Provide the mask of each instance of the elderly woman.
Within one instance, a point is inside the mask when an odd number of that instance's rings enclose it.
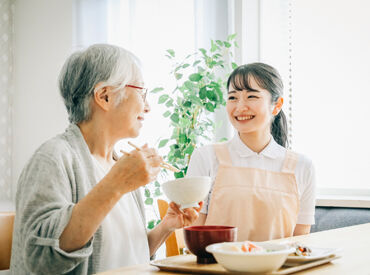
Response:
[[[146,90],[143,86],[143,80],[138,61],[134,55],[119,47],[108,45],[94,45],[83,51],[74,53],[66,62],[60,75],[59,86],[71,123],[65,132],[44,143],[34,154],[24,169],[19,179],[16,201],[16,213],[11,264],[11,273],[16,274],[88,274],[128,265],[146,263],[158,248],[175,229],[190,224],[197,218],[199,209],[186,209],[182,213],[176,204],[171,203],[168,212],[160,224],[147,234],[144,210],[139,188],[154,180],[159,172],[159,166],[162,160],[155,150],[146,146],[117,158],[113,151],[114,144],[120,139],[137,137],[145,116],[150,110],[146,100]]]

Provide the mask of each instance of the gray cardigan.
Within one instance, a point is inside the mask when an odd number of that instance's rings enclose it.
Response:
[[[100,227],[89,242],[82,249],[69,253],[59,249],[59,237],[68,223],[72,212],[73,206],[87,194],[98,181],[95,173],[90,151],[77,125],[71,124],[64,133],[57,136],[43,144],[34,154],[23,170],[19,179],[16,197],[16,213],[14,229],[10,272],[18,275],[27,274],[89,274],[96,273],[99,267],[102,230]],[[133,195],[139,205],[144,227],[145,225],[144,207],[141,197],[140,190],[136,190]]]

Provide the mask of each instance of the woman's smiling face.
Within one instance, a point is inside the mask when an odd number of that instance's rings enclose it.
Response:
[[[230,121],[236,130],[241,134],[246,134],[254,132],[265,131],[270,129],[271,122],[273,118],[272,112],[273,106],[271,103],[271,95],[269,91],[260,87],[253,77],[249,77],[249,82],[250,90],[236,90],[233,85],[233,83],[230,83],[227,99],[226,108]]]

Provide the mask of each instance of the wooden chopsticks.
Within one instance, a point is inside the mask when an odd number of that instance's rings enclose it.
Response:
[[[166,162],[163,162],[159,165],[163,168],[174,172],[179,172],[182,171],[177,168]],[[136,150],[141,151],[141,148],[140,148],[134,144],[132,142],[128,141],[128,144],[136,149]],[[125,154],[130,154],[122,150],[120,151]]]

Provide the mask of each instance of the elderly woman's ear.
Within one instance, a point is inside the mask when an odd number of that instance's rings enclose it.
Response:
[[[97,105],[101,108],[106,111],[110,110],[109,109],[113,104],[113,100],[112,95],[113,95],[112,91],[112,87],[108,86],[105,86],[101,88],[98,87],[101,85],[97,84],[95,89],[94,96],[94,100]]]

